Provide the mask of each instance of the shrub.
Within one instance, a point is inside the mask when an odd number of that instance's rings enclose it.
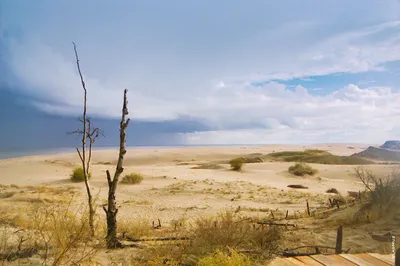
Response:
[[[244,158],[241,157],[233,159],[229,162],[232,170],[237,171],[241,171],[244,163]]]
[[[293,166],[290,166],[288,170],[291,173],[297,176],[312,175],[316,174],[318,171],[310,166],[304,163],[297,163]]]
[[[73,170],[73,172],[70,177],[71,181],[76,182],[81,182],[85,181],[84,172],[82,167],[78,167]],[[88,178],[91,179],[91,174],[90,172]]]
[[[244,255],[239,253],[232,249],[230,249],[230,254],[225,253],[218,250],[213,254],[209,256],[207,256],[199,260],[200,261],[196,264],[199,266],[248,266],[252,265],[252,263],[250,259]]]
[[[121,183],[128,184],[140,184],[143,180],[143,176],[141,174],[137,173],[131,173],[126,175],[122,178]]]

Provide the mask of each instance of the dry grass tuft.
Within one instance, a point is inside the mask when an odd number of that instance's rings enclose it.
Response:
[[[6,258],[8,260],[18,260],[18,264],[28,261],[32,264],[53,265],[75,265],[90,261],[99,249],[98,245],[93,243],[93,239],[90,234],[87,217],[78,210],[82,208],[73,209],[71,203],[68,206],[62,205],[57,206],[44,203],[31,205],[23,222],[16,222],[14,226],[21,227],[24,229],[14,229],[15,227],[3,227],[3,229],[0,246],[0,254],[14,254]],[[26,254],[26,258],[19,258],[21,254]]]

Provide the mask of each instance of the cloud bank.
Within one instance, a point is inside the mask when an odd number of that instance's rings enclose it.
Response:
[[[29,96],[34,107],[47,113],[71,116],[79,115],[82,104],[82,91],[76,69],[71,41],[76,41],[81,57],[81,65],[89,91],[89,111],[94,117],[119,118],[123,88],[128,87],[132,118],[142,121],[176,121],[183,117],[204,124],[208,130],[188,132],[184,131],[178,134],[186,144],[281,143],[350,142],[380,142],[388,138],[400,138],[400,132],[396,124],[400,117],[400,98],[398,82],[391,86],[357,80],[344,86],[328,90],[324,86],[329,86],[329,77],[343,73],[352,74],[394,71],[388,64],[400,61],[400,10],[398,1],[371,1],[349,4],[356,12],[364,12],[363,18],[356,19],[344,2],[326,2],[306,1],[301,6],[291,2],[299,13],[283,12],[285,4],[268,5],[256,0],[252,6],[234,1],[224,13],[221,4],[183,4],[173,0],[170,5],[140,4],[108,5],[104,1],[91,13],[87,22],[83,20],[91,5],[83,4],[82,13],[74,13],[71,6],[49,2],[33,7],[35,16],[18,25],[22,32],[21,37],[10,29],[3,34],[2,44],[7,52],[5,65],[10,72],[7,82],[15,84],[14,89]],[[326,76],[326,83],[317,89],[309,89],[302,81],[309,81],[318,76]],[[54,12],[47,20],[48,24],[37,15],[54,8]],[[5,24],[6,30],[17,23],[10,17]],[[301,80],[295,86],[289,87],[286,82],[295,79]],[[157,9],[150,13],[156,7],[171,11],[170,16]],[[66,16],[55,17],[62,9]],[[281,18],[275,14],[277,10],[283,10]],[[100,19],[106,14],[108,24]],[[320,11],[310,13],[311,6]],[[68,23],[74,14],[74,23]],[[129,10],[137,16],[129,16]]]

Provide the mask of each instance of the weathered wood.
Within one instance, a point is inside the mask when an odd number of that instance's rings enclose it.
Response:
[[[298,265],[298,264],[291,262],[293,261],[288,260],[288,258],[282,259],[284,258],[278,258],[274,259],[270,264],[267,265],[276,266],[294,266]]]
[[[326,256],[324,255],[312,255],[311,257],[324,265],[348,265],[350,266],[357,265],[345,259],[340,259],[340,257],[339,256],[331,255]],[[340,260],[340,263],[337,262]]]
[[[341,226],[340,225],[337,231],[336,243],[335,250],[335,254],[340,254],[342,253],[342,249],[343,233],[343,227]]]
[[[257,224],[264,225],[282,226],[298,227],[297,226],[296,224],[284,223],[279,223],[267,221],[263,221],[261,222],[257,222]]]
[[[296,259],[302,262],[306,265],[311,266],[319,266],[324,265],[320,263],[312,258],[308,256],[299,256],[297,257],[296,258]]]
[[[127,97],[127,88],[124,91],[122,114],[120,125],[120,141],[119,154],[117,163],[116,168],[113,179],[111,181],[111,176],[108,170],[106,171],[107,179],[109,187],[107,208],[103,208],[106,214],[107,218],[107,236],[106,238],[107,244],[108,249],[120,248],[124,246],[117,238],[117,219],[116,219],[118,211],[116,204],[116,191],[120,176],[124,170],[123,166],[124,156],[126,153],[126,130],[129,124],[130,119],[125,116],[129,114],[127,104],[128,104]]]
[[[155,241],[170,241],[187,240],[191,240],[191,238],[187,237],[168,237],[150,238],[138,238],[132,237],[128,235],[125,235],[125,239],[130,242],[138,242]]]
[[[355,264],[355,265],[372,266],[374,265],[365,260],[352,254],[340,254],[340,256]]]
[[[286,249],[282,254],[282,256],[287,257],[307,256],[315,255],[317,254],[321,254],[323,253],[319,250],[322,249],[335,249],[331,247],[321,246],[301,246],[291,249]],[[294,250],[302,249],[303,248],[312,248],[316,250],[312,252],[298,252]]]
[[[387,263],[387,264],[392,265],[393,263],[392,255],[384,255],[376,253],[367,253],[367,254],[376,258]]]
[[[286,258],[286,260],[294,265],[305,265],[304,263],[300,261],[295,258],[289,257],[290,258]]]
[[[369,263],[370,263],[375,266],[387,266],[387,263],[381,260],[367,254],[363,253],[361,254],[356,254],[354,255],[360,258]]]
[[[14,261],[14,260],[23,258],[27,258],[31,257],[36,254],[37,254],[37,249],[33,248],[29,248],[21,250],[9,252],[7,253],[0,253],[0,260]]]

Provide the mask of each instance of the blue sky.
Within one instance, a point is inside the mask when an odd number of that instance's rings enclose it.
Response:
[[[40,0],[2,0],[0,5],[0,94],[3,103],[0,107],[2,127],[0,134],[0,149],[29,145],[71,146],[77,141],[62,134],[69,128],[78,126],[75,118],[80,114],[82,105],[82,91],[75,66],[72,41],[78,45],[82,68],[89,91],[89,113],[111,134],[103,144],[115,145],[115,122],[119,119],[123,89],[128,87],[131,116],[135,123],[129,130],[131,144],[236,144],[348,142],[380,143],[387,139],[400,139],[400,128],[396,122],[400,117],[400,2],[396,0],[343,0],[223,1],[132,1],[78,0],[62,1]]]

